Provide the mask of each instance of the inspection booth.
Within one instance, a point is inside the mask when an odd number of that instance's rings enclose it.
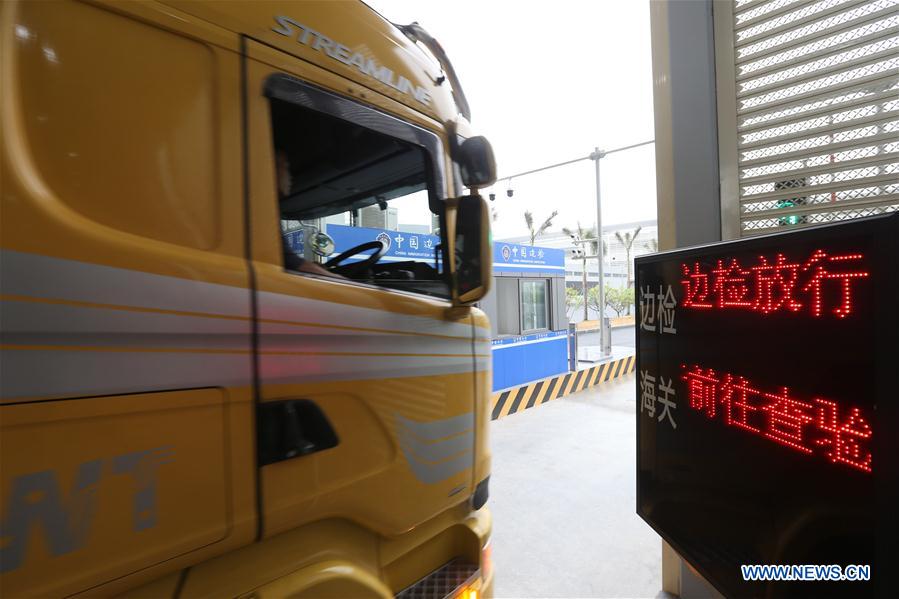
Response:
[[[564,250],[512,243],[494,242],[494,288],[478,305],[489,315],[492,329],[493,391],[498,390],[555,375],[568,370],[567,316],[565,291]]]

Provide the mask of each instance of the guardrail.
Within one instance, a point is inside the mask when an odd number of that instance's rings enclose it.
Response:
[[[561,374],[532,382],[493,393],[491,419],[495,420],[551,401],[627,374],[634,371],[635,355],[627,355],[585,369]]]

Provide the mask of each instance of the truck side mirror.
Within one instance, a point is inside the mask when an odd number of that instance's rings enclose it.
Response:
[[[492,147],[487,139],[482,136],[476,136],[464,140],[455,152],[455,158],[459,165],[462,182],[468,188],[486,187],[493,184],[496,180],[496,165]]]
[[[452,299],[455,306],[469,305],[484,297],[489,291],[492,280],[492,254],[489,211],[486,201],[479,196],[464,196],[446,200],[448,228],[450,271],[452,275]]]

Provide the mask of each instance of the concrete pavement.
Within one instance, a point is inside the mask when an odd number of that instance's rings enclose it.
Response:
[[[493,552],[496,597],[666,597],[661,591],[661,539],[635,514],[635,378],[632,374],[492,423],[493,462],[489,505],[494,517]]]

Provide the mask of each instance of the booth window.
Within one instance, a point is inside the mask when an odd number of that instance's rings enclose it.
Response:
[[[521,328],[522,334],[548,329],[549,315],[548,291],[549,279],[521,279],[520,284]]]

